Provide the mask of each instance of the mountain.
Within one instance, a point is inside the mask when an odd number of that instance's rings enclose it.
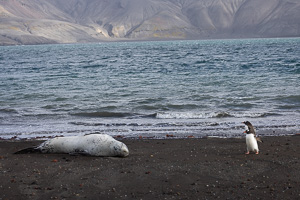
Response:
[[[300,37],[300,0],[294,0],[29,0],[0,0],[0,45],[33,44],[58,43],[77,43],[126,40],[153,40],[186,39],[231,38],[270,37]]]

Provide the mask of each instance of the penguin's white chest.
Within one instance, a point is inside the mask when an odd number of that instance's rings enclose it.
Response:
[[[257,153],[255,152],[259,152],[257,141],[255,137],[254,138],[254,134],[247,134],[246,137],[246,141],[247,149],[248,153],[250,151]]]

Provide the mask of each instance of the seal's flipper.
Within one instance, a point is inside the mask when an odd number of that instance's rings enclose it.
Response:
[[[13,154],[20,154],[35,153],[41,153],[41,150],[36,147],[28,147],[30,148],[23,149],[16,152]]]
[[[75,156],[79,155],[90,156],[90,155],[87,151],[81,150],[75,150],[74,152],[70,152],[69,155]]]

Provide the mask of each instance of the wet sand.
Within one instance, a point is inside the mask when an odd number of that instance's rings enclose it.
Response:
[[[213,199],[217,198],[226,199],[300,199],[300,136],[282,136],[280,137],[263,137],[264,144],[259,142],[260,154],[245,155],[246,149],[245,139],[232,138],[228,139],[213,138],[197,139],[193,138],[152,140],[146,139],[121,139],[128,147],[130,151],[130,156],[126,158],[112,158],[81,156],[74,156],[66,154],[12,154],[18,150],[41,143],[41,141],[0,141],[0,199],[131,199]]]

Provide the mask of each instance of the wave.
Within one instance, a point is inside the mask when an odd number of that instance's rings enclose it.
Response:
[[[300,110],[299,111],[300,105],[280,105],[279,107],[278,105],[278,109],[287,110],[292,110],[292,109],[296,111],[297,112],[299,112]]]
[[[105,118],[114,117],[118,118],[131,117],[135,115],[136,114],[130,113],[114,112],[80,112],[78,113],[71,113],[71,115],[83,117],[97,117],[102,118],[100,117]]]
[[[286,103],[288,105],[299,105],[300,99],[300,95],[292,95],[288,96],[279,96],[273,99],[276,101]]]
[[[276,113],[267,112],[263,113],[234,113],[233,116],[239,118],[246,118],[244,117],[253,118],[258,118],[272,116],[280,116],[280,114]]]
[[[257,118],[271,116],[275,116],[280,114],[272,113],[236,113],[220,112],[202,113],[198,113],[184,112],[186,113],[180,112],[170,112],[168,113],[158,113],[156,114],[156,118],[161,119],[198,119],[217,118],[227,118],[231,117],[242,118],[248,117],[246,118]]]
[[[150,114],[142,114],[136,113],[118,112],[81,112],[77,113],[71,113],[70,115],[82,117],[100,118],[156,118],[157,114],[156,113]]]
[[[150,111],[161,110],[190,110],[202,108],[203,106],[198,105],[194,104],[190,103],[192,104],[161,104],[141,105],[136,106],[135,109],[140,110]]]
[[[1,110],[0,108],[0,113],[9,113],[16,114],[19,112],[17,110],[9,108],[2,108]]]
[[[131,113],[125,112],[85,112],[71,113],[70,115],[82,117],[99,118],[146,118],[167,119],[198,119],[219,118],[258,118],[272,116],[276,116],[280,114],[274,113],[264,112],[260,113],[256,113],[232,112],[227,112],[221,111],[219,112],[202,112],[204,113],[198,112],[161,112],[150,114]]]
[[[122,112],[97,111],[93,112],[85,111],[77,112],[70,112],[69,115],[78,117],[97,118],[119,118],[136,119],[141,118],[164,119],[198,119],[221,118],[259,118],[273,116],[280,116],[281,114],[273,112],[235,112],[223,111],[215,112],[217,111],[209,112],[172,112],[172,111],[149,113]],[[53,118],[53,116],[59,117],[62,113],[57,113],[57,111],[65,111],[62,109],[56,109],[54,113],[48,112],[44,113],[36,112],[31,113],[25,112],[20,115],[27,117],[43,117],[41,118],[48,117]],[[4,115],[11,114],[19,114],[19,112],[13,109],[0,109],[0,114]],[[49,107],[43,108],[54,109],[53,107]]]
[[[213,118],[217,118],[230,117],[232,116],[228,113],[224,112],[215,113],[217,112],[209,113],[200,113],[184,112],[186,113],[180,112],[172,112],[168,113],[157,113],[156,118],[161,119],[200,119]]]
[[[108,65],[98,64],[90,64],[92,65],[88,65],[80,66],[84,69],[93,68],[98,68],[105,67]]]

